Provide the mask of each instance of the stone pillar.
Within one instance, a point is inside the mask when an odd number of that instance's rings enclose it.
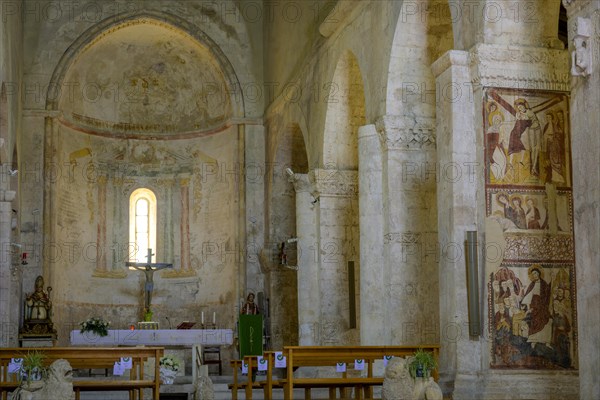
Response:
[[[577,297],[579,356],[580,399],[600,399],[600,382],[597,378],[600,367],[600,329],[600,268],[600,230],[600,193],[597,186],[600,181],[600,170],[598,166],[598,154],[600,154],[600,114],[597,109],[600,102],[600,1],[562,0],[568,12],[569,34],[569,48],[573,62],[578,58],[583,59],[587,58],[591,67],[588,73],[579,73],[583,69],[571,67],[576,76],[571,78],[571,120],[573,168],[574,218],[574,234],[576,239]],[[587,54],[581,54],[583,45],[576,46],[575,39],[584,37],[590,34],[586,43]]]
[[[383,150],[384,246],[384,279],[386,287],[381,297],[386,301],[386,315],[395,317],[386,319],[385,344],[404,344],[435,343],[438,339],[438,290],[436,248],[437,220],[435,194],[435,139],[433,119],[422,117],[413,118],[387,115],[378,120],[376,124]]]
[[[552,93],[568,91],[566,54],[562,50],[494,44],[477,44],[470,52],[450,51],[434,63],[432,68],[436,77],[436,88],[450,88],[437,96],[438,180],[439,237],[441,254],[440,263],[440,317],[442,341],[440,377],[443,388],[454,387],[453,397],[459,399],[502,399],[506,396],[531,399],[578,399],[578,380],[576,371],[548,369],[545,364],[552,361],[541,353],[545,343],[536,343],[531,335],[509,331],[511,337],[523,338],[530,347],[538,346],[532,354],[536,361],[528,361],[528,370],[510,361],[501,374],[493,366],[505,361],[499,357],[503,336],[496,334],[496,299],[491,280],[500,269],[516,275],[524,284],[529,285],[527,268],[542,259],[548,271],[548,281],[553,280],[559,267],[547,266],[555,262],[554,255],[540,254],[535,240],[552,237],[552,231],[514,225],[502,226],[507,214],[500,211],[500,217],[490,211],[496,210],[495,196],[506,191],[517,196],[552,197],[552,190],[544,190],[544,180],[536,177],[533,167],[538,160],[528,153],[529,166],[509,159],[507,170],[512,174],[505,179],[491,166],[490,155],[486,156],[486,135],[493,132],[488,121],[482,117],[492,103],[501,108],[502,117],[509,122],[507,133],[512,134],[516,118],[512,104],[524,97],[530,100],[540,122],[547,122],[544,112],[563,101],[564,96]],[[467,294],[464,249],[465,231],[478,231],[479,286],[482,336],[470,337],[468,327]],[[526,172],[528,180],[518,177]],[[536,134],[533,130],[523,141]],[[522,247],[512,251],[509,245]],[[552,243],[563,243],[560,237]],[[491,253],[499,249],[499,256]],[[491,352],[495,345],[499,351]]]
[[[258,253],[265,247],[265,221],[264,217],[265,209],[265,177],[267,173],[265,166],[265,128],[261,125],[246,125],[244,132],[244,168],[245,172],[242,177],[245,181],[245,199],[243,205],[245,209],[245,218],[241,222],[245,227],[245,243],[247,256],[243,261],[240,272],[239,289],[236,293],[239,298],[245,298],[247,289],[260,291],[264,286],[264,280],[259,261]]]
[[[320,304],[319,283],[320,279],[319,268],[319,254],[313,250],[318,242],[318,217],[317,208],[313,203],[313,198],[311,194],[312,188],[307,174],[295,174],[293,180],[296,197],[296,222],[298,269],[297,275],[298,287],[298,312],[299,346],[319,345],[318,339],[320,316]]]
[[[442,387],[451,382],[459,371],[475,374],[480,373],[481,343],[478,338],[469,339],[468,328],[466,272],[463,245],[467,231],[477,230],[477,202],[478,184],[474,180],[474,166],[478,155],[472,98],[471,94],[453,100],[447,96],[439,96],[436,109],[437,123],[437,158],[439,177],[437,197],[438,207],[438,235],[441,255],[439,265],[440,324],[441,330],[440,381]],[[461,51],[449,51],[433,65],[437,87],[450,87],[455,84],[464,87],[464,82],[470,82],[469,53]],[[456,381],[455,395],[462,399],[465,394],[462,383],[457,376]],[[471,178],[462,174],[470,164],[472,169]],[[460,171],[460,175],[456,173],[450,171]]]
[[[382,161],[379,138],[375,125],[366,125],[358,128],[359,183],[360,263],[361,267],[360,284],[360,313],[361,317],[360,330],[360,345],[381,345],[389,342],[389,336],[386,339],[384,325],[387,318],[383,293],[387,290],[384,272],[383,241],[383,224]]]
[[[320,345],[355,345],[359,344],[358,329],[350,329],[350,310],[348,268],[348,261],[354,261],[355,277],[360,275],[360,266],[358,220],[358,192],[357,171],[324,170],[318,169],[310,172],[310,178],[316,189],[315,205],[318,209],[319,239],[316,250],[320,253],[319,272],[320,320]],[[359,292],[357,298],[361,297]]]
[[[21,249],[11,244],[12,201],[16,195],[14,191],[1,190],[0,193],[0,347],[6,347],[17,346],[18,332],[18,326],[20,319],[20,310],[22,309],[20,291],[19,272],[12,270],[19,265],[12,265],[13,259],[18,259],[18,257],[13,257],[13,252],[20,253]],[[7,168],[1,168],[3,172]]]

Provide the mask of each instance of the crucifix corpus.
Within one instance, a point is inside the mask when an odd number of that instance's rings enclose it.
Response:
[[[155,271],[160,270],[166,268],[171,268],[174,266],[169,263],[153,263],[151,262],[153,254],[152,249],[148,249],[147,262],[137,263],[139,262],[126,262],[126,266],[130,269],[138,270],[144,272],[145,276],[145,285],[144,289],[145,293],[145,297],[144,306],[146,310],[150,310],[150,308],[152,297],[152,293],[154,288],[153,275]]]

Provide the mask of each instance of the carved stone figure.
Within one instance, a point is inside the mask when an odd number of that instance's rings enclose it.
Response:
[[[32,385],[25,385],[18,388],[13,395],[13,400],[47,400],[51,399],[72,400],[76,399],[73,391],[72,374],[72,368],[67,360],[60,359],[53,362],[50,366],[50,370],[46,381]]]
[[[575,49],[572,53],[572,65],[571,72],[573,76],[581,76],[585,77],[590,75],[592,72],[592,58],[590,44],[590,40],[593,30],[591,20],[587,18],[578,17],[575,24],[575,35],[573,39],[573,42]]]
[[[382,395],[382,400],[442,400],[443,396],[441,390],[435,381],[430,377],[429,379],[421,378],[414,379],[410,375],[408,367],[412,358],[394,357],[389,361],[385,372]]]
[[[215,396],[214,395],[214,390],[212,380],[207,376],[200,376],[197,380],[195,390],[195,395],[194,400],[214,400]]]

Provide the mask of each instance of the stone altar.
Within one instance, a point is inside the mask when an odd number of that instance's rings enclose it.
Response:
[[[80,345],[87,346],[110,346],[129,345],[134,346],[138,345],[161,346],[171,345],[184,346],[191,346],[199,344],[204,345],[229,345],[233,344],[233,330],[229,329],[191,329],[187,330],[165,329],[159,329],[157,330],[108,330],[108,335],[104,337],[100,337],[89,332],[81,334],[79,330],[72,330],[70,336],[70,344],[74,346]]]

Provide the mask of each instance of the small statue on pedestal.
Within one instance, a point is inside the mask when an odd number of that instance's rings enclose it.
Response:
[[[48,287],[44,291],[44,280],[41,275],[36,278],[34,291],[26,296],[25,301],[25,309],[24,324],[20,334],[25,335],[48,335],[55,336],[56,334],[51,318],[52,310],[52,303],[50,299],[50,295],[52,288]]]

